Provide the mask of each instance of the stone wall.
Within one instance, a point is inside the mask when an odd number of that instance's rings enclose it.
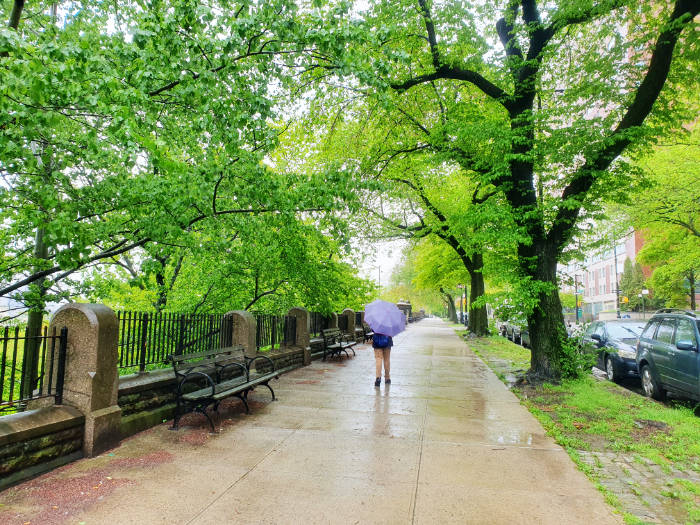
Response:
[[[276,370],[282,370],[289,371],[294,368],[298,368],[304,366],[304,351],[300,348],[283,348],[262,354],[270,358],[274,363]],[[262,360],[258,360],[255,367],[256,371],[263,373],[267,373],[269,370],[269,364]]]
[[[79,410],[66,406],[52,406],[0,417],[0,490],[12,485],[83,457],[83,439],[85,418]]]
[[[117,344],[118,328],[115,314],[104,305],[72,304],[60,308],[51,320],[52,326],[68,328],[68,362],[64,392],[64,405],[39,407],[17,414],[0,417],[0,489],[85,456],[90,457],[117,445],[121,439],[171,419],[174,415],[176,379],[171,368],[119,377],[117,371]],[[296,308],[289,312],[297,318],[297,339],[294,346],[279,349],[265,354],[273,360],[276,369],[283,373],[308,364],[311,357],[320,358],[323,354],[323,338],[309,339],[309,313],[301,308]],[[243,344],[246,356],[254,356],[255,325],[249,312],[230,312],[239,322],[232,336],[244,339],[233,343]],[[255,363],[256,370],[265,373],[270,368],[263,359]],[[334,313],[330,325],[337,328],[337,317]]]
[[[120,377],[118,396],[118,404],[122,410],[121,425],[121,434],[124,438],[173,418],[175,406],[175,396],[176,380],[172,369],[163,369],[140,374],[136,374]]]

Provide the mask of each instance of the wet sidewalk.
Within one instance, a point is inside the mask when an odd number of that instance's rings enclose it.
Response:
[[[273,385],[279,400],[271,403],[266,388],[252,394],[252,414],[244,415],[236,399],[227,405],[220,434],[208,434],[205,420],[196,414],[183,421],[192,425],[172,433],[165,424],[133,437],[108,454],[75,463],[0,494],[0,524],[126,524],[389,523],[394,524],[499,523],[605,524],[622,522],[609,511],[600,494],[513,395],[442,321],[427,318],[396,337],[392,357],[392,385],[374,388],[374,354],[369,346],[358,346],[357,357],[331,362],[314,361],[312,365],[285,375]]]

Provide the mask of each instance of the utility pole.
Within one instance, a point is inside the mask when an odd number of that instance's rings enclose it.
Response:
[[[620,294],[618,278],[618,265],[616,249],[616,241],[613,237],[613,244],[614,266],[615,290],[616,313],[616,317],[619,319],[621,316],[619,298],[620,300]]]
[[[578,295],[579,297],[578,290],[577,276],[576,272],[574,276],[575,298],[575,317],[576,323],[578,326],[579,322],[579,304]]]

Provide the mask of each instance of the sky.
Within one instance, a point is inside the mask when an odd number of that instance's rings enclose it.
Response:
[[[374,281],[381,286],[386,286],[389,282],[390,277],[393,270],[400,262],[403,249],[407,245],[407,241],[403,239],[375,242],[373,249],[366,249],[362,251],[370,252],[362,261],[358,251],[357,261],[355,263],[358,267],[360,276]]]

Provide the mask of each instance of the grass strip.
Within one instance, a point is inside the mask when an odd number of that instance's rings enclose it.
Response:
[[[540,422],[548,434],[565,449],[576,464],[596,485],[609,503],[623,515],[626,523],[635,524],[644,523],[640,518],[625,510],[628,502],[602,484],[598,473],[606,466],[600,464],[593,468],[581,458],[584,453],[615,453],[634,458],[643,470],[648,465],[658,466],[652,470],[664,479],[654,479],[655,484],[665,488],[656,490],[655,499],[661,502],[664,510],[680,523],[700,523],[700,484],[686,477],[698,479],[700,472],[700,420],[695,415],[692,403],[673,401],[666,404],[649,399],[609,381],[601,381],[590,375],[578,380],[566,380],[558,384],[535,385],[519,383],[511,388],[521,401]],[[501,378],[529,369],[530,351],[499,336],[469,338],[468,344]],[[636,488],[632,482],[627,482],[633,492],[644,505],[643,491]],[[457,329],[458,334],[464,335],[466,331]]]

